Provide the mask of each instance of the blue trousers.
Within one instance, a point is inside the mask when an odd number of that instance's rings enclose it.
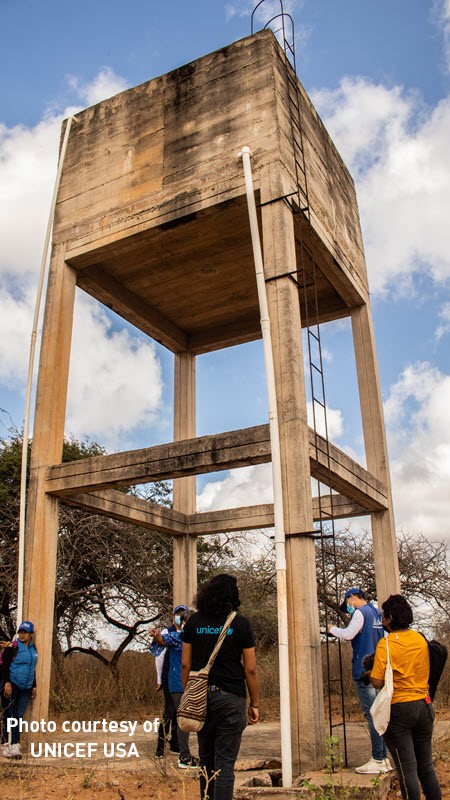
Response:
[[[243,731],[246,726],[246,698],[225,692],[209,691],[206,720],[203,728],[198,734],[198,740],[200,763],[200,782],[201,800],[232,800],[234,784],[234,767],[239,751]],[[217,773],[215,778],[211,777]]]
[[[432,757],[432,733],[435,714],[432,704],[428,704],[423,700],[412,701],[392,704],[390,721],[384,737],[397,769],[402,798],[409,800],[420,800],[421,794],[421,785],[426,800],[441,800],[441,791],[438,778],[434,768]]]
[[[365,717],[368,723],[371,742],[372,754],[372,758],[381,761],[387,756],[387,749],[383,737],[379,735],[374,726],[370,713],[370,709],[376,697],[377,692],[372,685],[366,686],[363,681],[354,679],[355,690]]]
[[[3,726],[1,739],[2,743],[8,743],[8,734],[7,725],[8,719],[13,718],[20,722],[29,704],[31,697],[32,689],[21,689],[15,684],[11,682],[12,690],[12,694],[10,698],[6,698],[4,694],[4,688],[1,693],[1,699],[3,711]],[[11,743],[15,744],[19,743],[20,739],[19,725],[11,728]]]

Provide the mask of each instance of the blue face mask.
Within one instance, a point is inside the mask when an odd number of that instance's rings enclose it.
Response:
[[[181,626],[181,616],[179,615],[175,615],[174,617],[174,621],[177,626]]]
[[[355,608],[354,607],[347,604],[347,613],[352,616],[355,610]]]

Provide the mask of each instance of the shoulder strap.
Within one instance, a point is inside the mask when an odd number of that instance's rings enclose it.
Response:
[[[204,669],[209,671],[210,670],[221,647],[229,628],[231,623],[236,615],[236,611],[232,611],[228,616],[224,624],[220,634],[211,654],[209,659]]]
[[[386,644],[387,658],[387,664],[390,664],[390,658],[389,649],[388,640],[389,636],[385,637]]]

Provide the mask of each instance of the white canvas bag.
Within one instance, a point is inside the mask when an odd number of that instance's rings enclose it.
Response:
[[[388,637],[384,640],[386,641],[387,661],[384,679],[384,685],[378,693],[375,700],[370,709],[370,713],[372,717],[373,724],[379,735],[383,735],[387,728],[390,720],[391,708],[391,702],[394,688],[393,681],[393,673],[390,658],[388,641]]]

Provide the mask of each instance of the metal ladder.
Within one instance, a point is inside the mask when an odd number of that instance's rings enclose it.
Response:
[[[337,727],[342,727],[344,748],[344,764],[347,765],[347,746],[341,644],[338,639],[338,675],[332,675],[330,643],[326,633],[329,620],[327,597],[338,605],[337,563],[333,500],[331,485],[331,463],[319,314],[316,267],[312,237],[311,218],[300,99],[301,93],[296,71],[294,20],[289,13],[284,12],[283,1],[279,0],[281,10],[264,24],[264,28],[271,27],[285,53],[286,83],[290,115],[291,135],[295,168],[296,192],[285,199],[299,218],[301,264],[296,273],[290,273],[289,277],[296,282],[303,305],[303,315],[309,367],[310,387],[316,463],[319,463],[319,454],[325,454],[325,467],[317,477],[319,516],[319,521],[315,523],[314,538],[318,541],[321,570],[321,593],[323,600],[325,628],[324,634],[326,653],[326,683],[330,738]],[[331,555],[333,562],[334,583],[332,597],[326,584],[326,543],[329,539],[331,546]],[[335,723],[332,705],[332,687],[338,685],[342,721]],[[254,23],[257,10],[265,4],[267,0],[260,0],[253,10],[251,21],[251,33],[254,34]]]

